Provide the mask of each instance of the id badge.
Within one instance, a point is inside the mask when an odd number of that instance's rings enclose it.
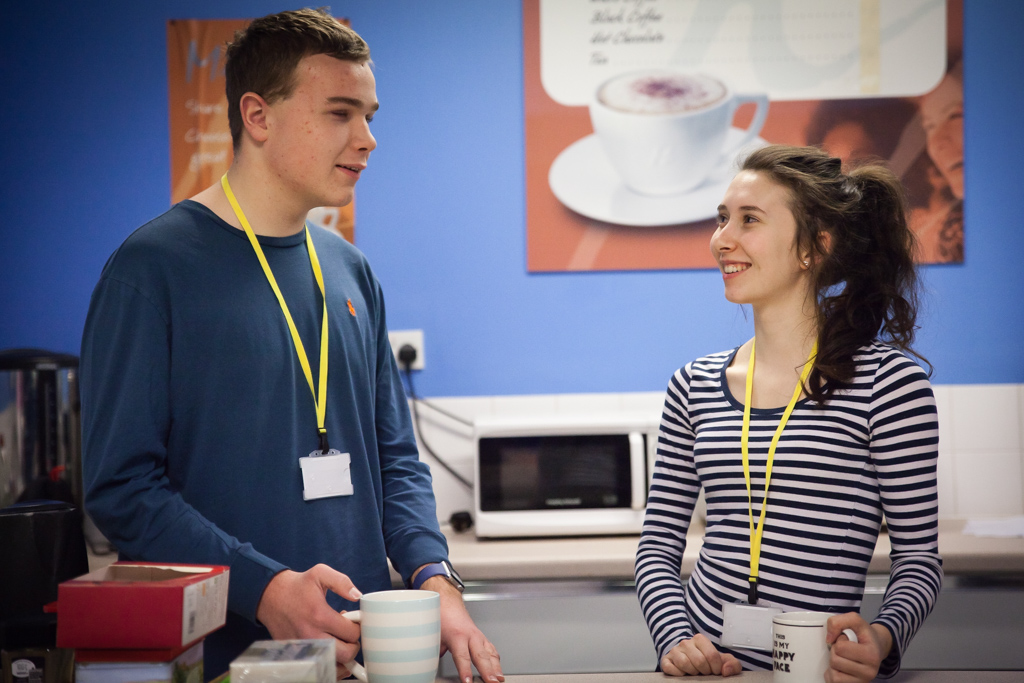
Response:
[[[771,652],[773,648],[772,633],[772,618],[783,611],[779,608],[746,604],[724,604],[723,609],[723,626],[721,640],[722,645],[732,648],[746,649]]]
[[[330,449],[325,456],[321,451],[314,451],[309,456],[300,458],[300,465],[303,481],[303,499],[307,501],[329,497],[353,495],[353,489],[350,466],[351,460],[349,453],[341,453],[334,449]]]

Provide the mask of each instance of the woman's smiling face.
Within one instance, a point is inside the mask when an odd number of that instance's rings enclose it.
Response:
[[[732,181],[718,210],[718,226],[711,240],[710,248],[723,275],[726,299],[734,303],[757,305],[795,296],[803,300],[810,286],[809,270],[803,262],[808,256],[798,254],[796,242],[797,230],[796,220],[790,208],[792,195],[788,189],[772,180],[765,174],[754,171],[741,171]]]

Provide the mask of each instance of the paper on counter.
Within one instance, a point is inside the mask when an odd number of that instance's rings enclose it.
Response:
[[[1024,537],[1024,515],[1005,518],[976,520],[968,520],[963,530],[962,534],[982,537],[996,537],[1001,538]]]

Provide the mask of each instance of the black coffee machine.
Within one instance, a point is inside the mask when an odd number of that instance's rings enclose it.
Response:
[[[83,527],[81,468],[81,432],[78,387],[78,358],[34,349],[0,350],[0,546],[4,547],[0,563],[0,648],[7,650],[56,645],[56,615],[43,613],[43,605],[56,600],[58,583],[89,572]]]

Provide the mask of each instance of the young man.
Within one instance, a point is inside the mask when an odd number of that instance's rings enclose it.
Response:
[[[225,179],[138,229],[110,258],[93,295],[82,347],[85,487],[88,510],[125,559],[225,564],[231,568],[228,626],[206,638],[207,673],[212,679],[255,638],[335,638],[340,674],[358,652],[359,627],[337,613],[354,607],[361,591],[389,589],[388,557],[407,583],[441,593],[442,649],[451,651],[461,679],[469,681],[473,662],[485,680],[503,681],[497,653],[466,613],[456,579],[449,579],[446,542],[437,524],[429,470],[419,459],[400,377],[387,340],[382,291],[362,254],[334,234],[304,224],[306,213],[313,207],[346,205],[376,143],[368,125],[378,106],[366,42],[322,11],[300,10],[257,19],[230,44],[225,67],[235,159]]]

